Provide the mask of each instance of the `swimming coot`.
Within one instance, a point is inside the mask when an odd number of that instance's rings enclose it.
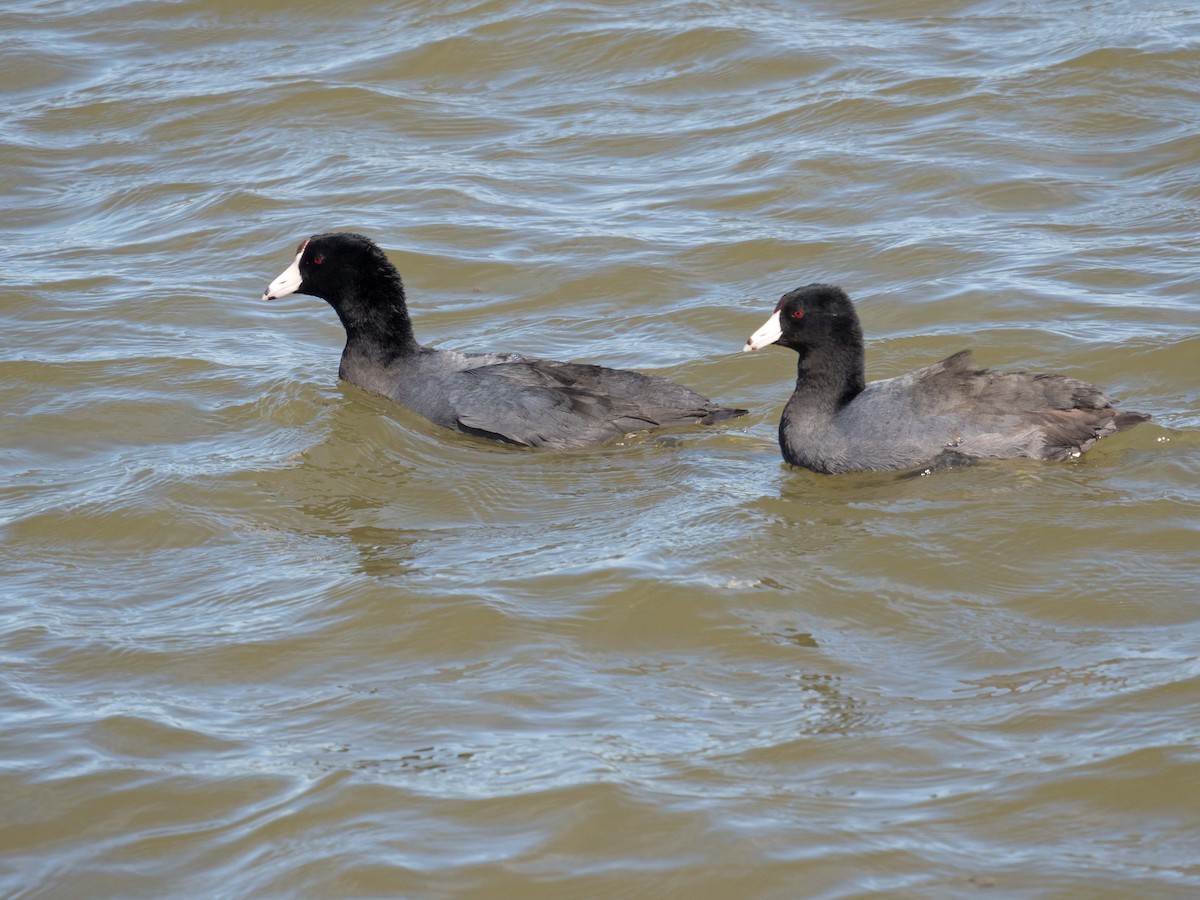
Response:
[[[365,390],[388,397],[440,425],[462,432],[513,444],[538,447],[565,448],[592,445],[628,433],[676,425],[709,424],[745,414],[746,410],[721,407],[694,391],[663,378],[626,370],[529,358],[514,354],[468,353],[422,347],[414,338],[400,275],[376,244],[360,234],[327,232],[301,241],[292,264],[270,284],[262,298],[269,301],[295,292],[323,298],[335,309],[347,333],[339,370],[339,377]]]
[[[779,427],[779,442],[786,462],[822,473],[899,470],[927,464],[944,453],[968,457],[1023,457],[1058,460],[1079,456],[1101,438],[1149,419],[1147,414],[1116,409],[1098,387],[1060,375],[982,370],[972,366],[969,349],[908,374],[867,384],[864,375],[863,334],[854,306],[843,289],[828,284],[810,284],[783,295],[768,321],[749,338],[743,350],[754,350],[776,342],[799,354],[797,385],[783,412]]]

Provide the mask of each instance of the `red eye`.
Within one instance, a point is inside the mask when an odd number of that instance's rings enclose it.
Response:
[[[793,319],[800,319],[804,317],[804,310],[795,310],[790,314]]]
[[[321,265],[324,263],[324,259],[322,255],[317,255],[312,258],[311,262],[315,265]]]

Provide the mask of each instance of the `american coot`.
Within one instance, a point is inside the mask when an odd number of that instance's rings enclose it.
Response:
[[[702,395],[666,379],[625,370],[528,358],[514,354],[468,353],[422,347],[414,337],[400,274],[371,239],[353,233],[329,233],[312,236],[299,245],[293,263],[269,285],[262,299],[271,300],[296,292],[324,298],[336,311],[348,335],[338,371],[341,378],[365,390],[388,397],[440,425],[463,432],[517,445],[563,448],[591,445],[628,433],[669,426],[713,423],[745,414],[746,410],[720,407]]]
[[[909,374],[865,384],[862,328],[850,299],[840,287],[823,284],[811,284],[784,294],[768,321],[749,338],[743,350],[754,350],[776,342],[799,353],[797,385],[783,412],[779,428],[780,445],[786,462],[822,473],[899,470],[922,465],[945,453],[969,457],[1019,457],[1059,460],[1080,455],[1101,438],[1149,419],[1146,414],[1115,409],[1097,386],[1059,375],[993,371],[972,367],[969,349]]]

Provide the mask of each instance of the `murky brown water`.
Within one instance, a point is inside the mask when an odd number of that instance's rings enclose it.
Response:
[[[1200,250],[1200,13],[1189,3],[561,3],[10,2],[1,13],[0,195],[3,199],[3,586],[0,610],[0,895],[26,897],[960,897],[1192,897],[1200,893]],[[795,370],[787,351],[738,352],[782,291],[813,279],[840,282],[861,302],[872,378],[893,375],[971,345],[983,364],[1052,369],[1096,381],[1157,422],[1114,438],[1075,464],[999,463],[927,478],[819,477],[781,465],[773,431]],[[684,431],[587,452],[523,453],[447,433],[336,380],[341,326],[317,299],[257,300],[304,235],[340,227],[376,237],[406,275],[418,336],[429,343],[620,364],[674,377],[753,414],[725,429]]]

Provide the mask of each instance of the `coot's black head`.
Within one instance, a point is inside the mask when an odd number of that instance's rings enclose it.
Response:
[[[293,263],[270,284],[263,296],[263,300],[272,300],[294,293],[312,295],[326,300],[336,307],[348,302],[369,304],[374,302],[395,303],[397,299],[403,302],[403,289],[399,274],[380,248],[368,238],[360,234],[345,232],[335,232],[315,235],[301,242],[297,249]]]
[[[861,346],[863,338],[858,316],[848,295],[840,288],[833,285],[814,283],[793,290],[783,295],[768,321],[747,340],[744,350],[755,350],[773,343],[797,350],[805,350],[824,345]]]

